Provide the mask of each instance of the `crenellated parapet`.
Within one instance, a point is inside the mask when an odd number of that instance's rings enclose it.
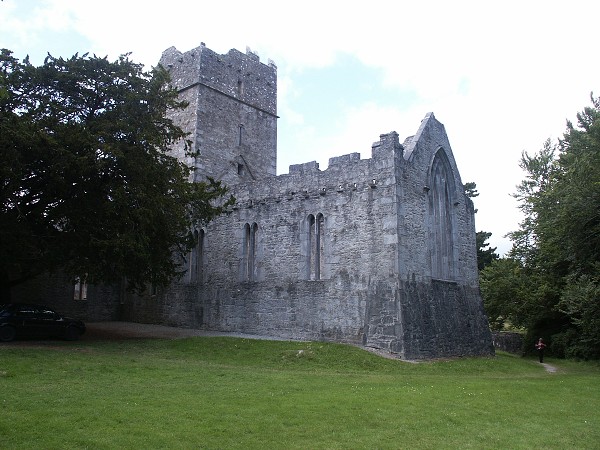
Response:
[[[227,54],[219,54],[208,48],[203,43],[198,47],[183,53],[172,46],[163,52],[160,63],[164,67],[168,69],[171,75],[173,84],[181,91],[190,89],[200,84],[259,109],[271,115],[277,115],[276,97],[277,93],[277,68],[271,60],[268,64],[262,64],[257,54],[248,49],[245,54],[235,49],[231,49]]]

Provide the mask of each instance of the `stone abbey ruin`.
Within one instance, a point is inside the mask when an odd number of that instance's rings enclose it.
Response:
[[[197,231],[198,244],[188,257],[185,276],[167,288],[140,297],[111,287],[88,287],[86,302],[74,302],[72,285],[69,292],[56,286],[54,298],[65,298],[60,307],[89,320],[122,320],[296,339],[338,341],[385,349],[407,360],[465,355],[492,355],[492,340],[479,291],[473,203],[465,194],[444,126],[430,113],[425,116],[415,134],[401,142],[396,131],[380,135],[365,160],[358,152],[332,158],[324,171],[315,161],[291,166],[288,174],[276,175],[277,141],[277,69],[273,63],[263,64],[255,53],[232,50],[221,56],[203,45],[183,53],[172,47],[163,53],[160,63],[170,71],[173,83],[190,106],[172,117],[189,135],[199,154],[195,159],[185,155],[182,147],[171,150],[195,168],[195,181],[209,176],[224,181],[238,201],[231,210]]]

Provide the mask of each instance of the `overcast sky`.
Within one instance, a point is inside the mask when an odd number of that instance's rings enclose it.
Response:
[[[600,95],[600,59],[596,50],[600,1],[505,0],[501,2],[469,1],[315,1],[289,2],[284,0],[166,1],[1,0],[0,4],[0,47],[9,48],[19,60],[29,55],[33,64],[40,65],[46,53],[66,57],[87,52],[115,59],[121,54],[131,52],[133,61],[156,66],[162,51],[173,45],[183,52],[205,43],[212,50],[223,54],[233,47],[243,52],[248,47],[259,55],[262,62],[274,61],[278,68],[278,174],[287,173],[289,165],[316,160],[324,170],[330,157],[359,151],[363,159],[371,157],[371,145],[382,134],[397,130],[401,141],[416,132],[424,115],[430,111],[445,125],[463,182],[474,181],[481,195],[475,199],[477,229],[492,232],[491,244],[502,254],[511,248],[504,234],[517,228],[520,219],[512,193],[524,175],[517,165],[522,151],[537,152],[548,137],[555,140],[564,133],[566,120],[575,120],[576,113],[590,104],[590,92]]]

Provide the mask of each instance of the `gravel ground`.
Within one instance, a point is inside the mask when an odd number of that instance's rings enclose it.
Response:
[[[197,336],[226,336],[239,337],[251,339],[278,340],[272,337],[239,333],[215,332],[184,328],[128,322],[92,322],[86,324],[86,333],[82,336],[81,340],[110,340],[146,338],[176,339]]]

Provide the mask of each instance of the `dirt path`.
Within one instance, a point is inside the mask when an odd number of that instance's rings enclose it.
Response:
[[[546,363],[541,363],[542,367],[543,365],[545,369],[548,373],[556,373],[558,369],[556,367]]]
[[[250,339],[271,340],[292,340],[288,339],[263,335],[247,334],[236,332],[227,332],[209,331],[149,324],[142,324],[130,322],[94,322],[96,323],[86,323],[87,331],[81,339],[85,341],[100,340],[110,340],[133,339],[147,338],[174,339],[198,336],[226,336]],[[399,355],[379,349],[369,347],[359,346],[359,347],[383,357],[391,359],[400,359]]]
[[[93,322],[91,323],[86,323],[86,333],[82,336],[82,340],[99,340],[149,338],[174,339],[198,336],[227,336],[247,338],[251,339],[276,340],[276,338],[265,336],[246,334],[242,333],[207,331],[195,329],[183,328],[160,325],[134,323],[132,322]]]

